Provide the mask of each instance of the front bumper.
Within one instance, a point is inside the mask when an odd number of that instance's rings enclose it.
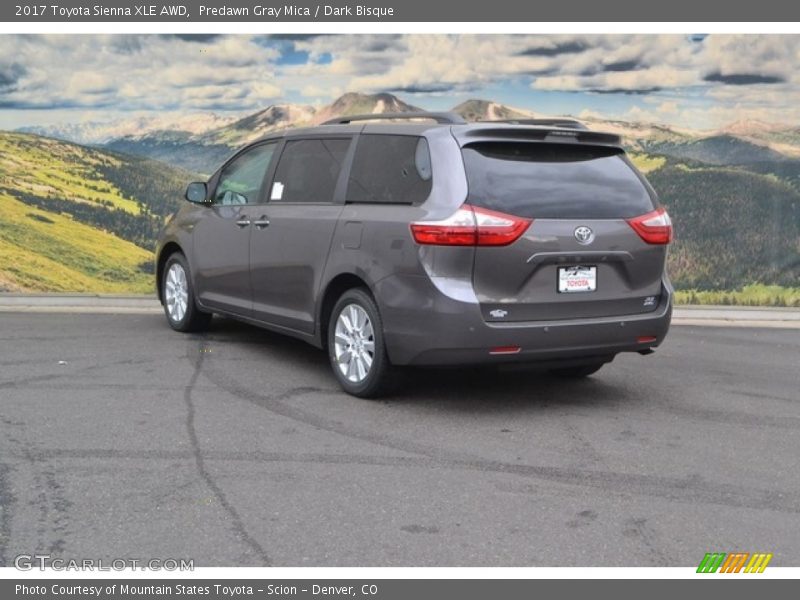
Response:
[[[457,300],[441,292],[427,276],[407,275],[387,277],[377,285],[375,291],[381,313],[389,358],[395,365],[431,365],[496,364],[512,362],[533,362],[574,364],[609,361],[619,352],[644,352],[659,345],[668,333],[672,311],[672,288],[665,277],[659,303],[653,312],[621,316],[545,321],[489,323],[484,320],[477,302]],[[506,350],[500,354],[492,351],[501,348]],[[518,347],[518,351],[508,351]]]

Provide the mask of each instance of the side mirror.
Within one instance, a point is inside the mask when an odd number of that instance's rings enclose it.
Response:
[[[188,185],[185,194],[186,200],[193,203],[205,203],[207,198],[207,185],[203,182],[193,182]]]

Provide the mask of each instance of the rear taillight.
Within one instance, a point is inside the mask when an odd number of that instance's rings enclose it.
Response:
[[[502,246],[510,244],[517,240],[531,224],[532,220],[473,206],[465,203],[451,217],[438,221],[429,221],[410,223],[411,231],[416,243],[427,245],[470,246]]]
[[[651,244],[669,244],[672,240],[673,232],[671,220],[666,210],[662,207],[656,210],[646,214],[626,220],[629,224],[646,243]]]

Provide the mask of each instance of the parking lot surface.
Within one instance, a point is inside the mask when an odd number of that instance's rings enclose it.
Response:
[[[46,553],[63,558],[188,558],[198,566],[694,566],[710,551],[773,552],[773,566],[800,566],[800,336],[797,329],[677,326],[653,357],[621,356],[587,381],[569,381],[526,370],[411,370],[397,395],[380,401],[359,400],[339,392],[323,353],[298,341],[218,318],[206,335],[175,334],[158,314],[49,314],[2,312],[0,324],[0,564],[11,565],[18,554]]]

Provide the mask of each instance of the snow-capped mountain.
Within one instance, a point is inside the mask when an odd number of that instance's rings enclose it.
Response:
[[[514,108],[492,101],[476,99],[471,99],[461,103],[453,108],[452,112],[459,114],[467,121],[482,121],[514,119],[535,118],[543,116],[533,112]]]

